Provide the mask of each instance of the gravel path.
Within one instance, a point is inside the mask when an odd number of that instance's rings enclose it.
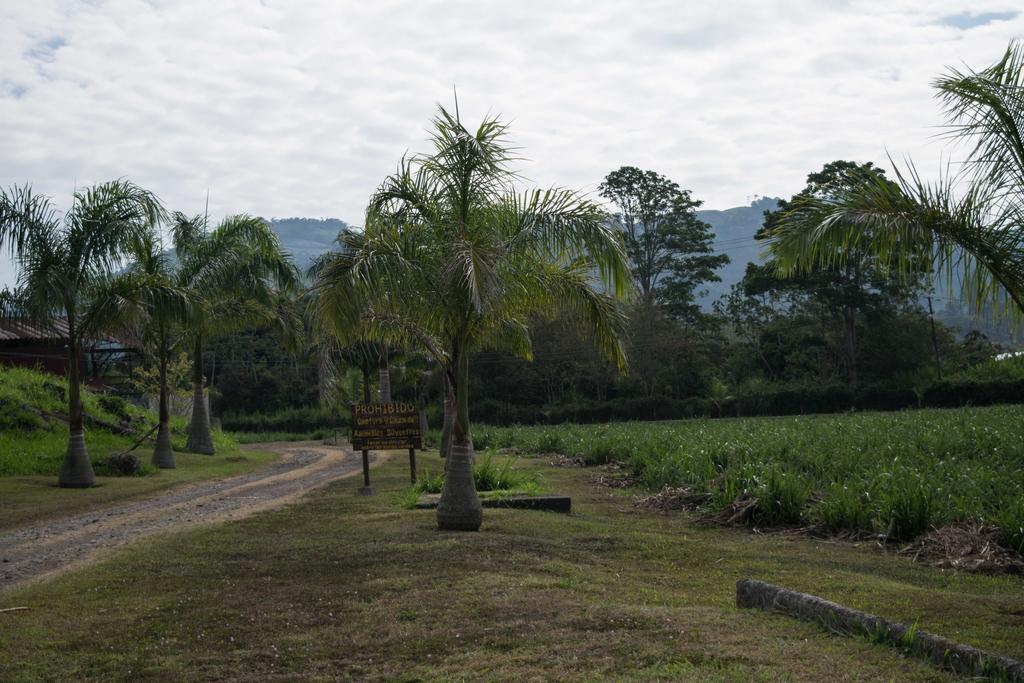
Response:
[[[281,506],[312,490],[337,479],[361,473],[361,461],[348,450],[315,442],[293,442],[250,446],[282,453],[282,458],[268,467],[237,477],[199,482],[170,490],[151,497],[9,531],[0,535],[0,589],[65,570],[93,559],[100,552],[138,540],[157,532],[244,517],[259,511]]]

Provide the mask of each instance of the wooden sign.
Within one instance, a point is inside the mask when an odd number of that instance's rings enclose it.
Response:
[[[417,449],[422,448],[422,436],[417,408],[411,403],[393,402],[391,403],[360,403],[352,405],[351,442],[354,450],[378,450]]]

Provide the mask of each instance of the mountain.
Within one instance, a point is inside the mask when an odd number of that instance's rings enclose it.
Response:
[[[722,282],[712,283],[707,287],[708,293],[701,300],[710,309],[710,303],[729,290],[730,286],[741,279],[748,261],[756,261],[762,246],[755,243],[754,235],[761,226],[764,211],[777,208],[777,198],[757,198],[751,205],[721,210],[701,210],[696,213],[700,219],[710,224],[715,235],[714,247],[716,252],[729,254],[731,262],[719,271]],[[272,218],[269,222],[287,250],[292,253],[297,264],[303,269],[307,268],[315,257],[335,247],[334,241],[340,231],[350,227],[344,220],[330,218],[320,219],[293,217],[291,218]]]
[[[757,262],[763,246],[755,241],[754,236],[762,225],[765,211],[775,210],[778,205],[778,198],[758,197],[750,205],[722,210],[697,210],[697,217],[710,225],[715,236],[714,249],[716,253],[726,253],[730,258],[730,263],[716,271],[722,281],[705,285],[707,294],[699,298],[703,308],[710,309],[711,303],[728,292],[731,286],[741,280],[748,262]]]
[[[294,218],[275,218],[268,221],[284,246],[293,256],[297,265],[304,270],[309,267],[315,257],[335,247],[334,241],[340,231],[350,227],[345,221],[333,218],[318,219],[293,217]]]

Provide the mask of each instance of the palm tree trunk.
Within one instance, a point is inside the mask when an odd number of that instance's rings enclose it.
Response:
[[[378,369],[379,385],[379,399],[381,403],[391,402],[391,393],[390,370],[386,349],[380,356]]]
[[[475,486],[473,471],[474,452],[470,430],[468,410],[468,378],[469,362],[468,353],[455,351],[455,397],[456,413],[453,423],[450,450],[446,459],[444,486],[437,509],[438,528],[442,530],[478,531],[482,523],[482,508]]]
[[[449,452],[451,444],[451,435],[453,426],[455,411],[455,402],[449,379],[446,371],[443,375],[443,389],[444,393],[443,404],[443,419],[441,436],[440,457],[446,458]]]
[[[196,336],[193,354],[193,402],[191,419],[187,438],[186,449],[191,452],[213,455],[214,449],[210,427],[209,415],[203,389],[203,349],[201,337]]]
[[[172,469],[176,467],[175,457],[171,445],[169,426],[169,412],[167,378],[167,355],[162,349],[159,364],[159,399],[158,428],[156,443],[152,458],[152,465],[162,469]]]
[[[326,407],[330,406],[336,394],[337,381],[337,377],[330,347],[325,341],[321,341],[318,347],[318,402],[321,407]]]
[[[86,448],[84,439],[83,414],[80,391],[80,359],[79,342],[75,337],[74,326],[69,326],[68,365],[69,397],[69,439],[67,453],[59,473],[58,483],[60,487],[71,488],[86,488],[94,486],[96,482],[94,472]]]

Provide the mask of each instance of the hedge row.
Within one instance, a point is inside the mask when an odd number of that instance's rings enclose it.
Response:
[[[729,398],[717,405],[708,399],[700,397],[678,399],[662,396],[618,398],[602,402],[588,402],[548,407],[510,404],[487,399],[472,406],[473,421],[498,425],[524,424],[599,423],[614,421],[678,419],[696,417],[784,415],[843,412],[849,410],[887,411],[918,407],[958,407],[968,405],[978,406],[1005,403],[1024,403],[1024,380],[990,381],[947,381],[935,383],[920,393],[908,388],[869,387],[854,392],[842,385],[769,387],[759,391],[743,393]]]
[[[287,409],[273,413],[255,413],[243,414],[225,413],[221,418],[222,428],[227,431],[246,432],[279,432],[302,433],[325,429],[347,427],[349,420],[348,411],[327,410],[317,407]]]

